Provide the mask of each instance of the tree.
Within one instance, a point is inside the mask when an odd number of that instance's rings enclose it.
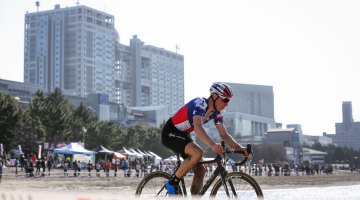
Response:
[[[161,139],[161,130],[163,129],[158,128],[150,127],[147,130],[147,134],[149,136],[145,138],[147,139],[142,142],[144,142],[142,146],[143,149],[149,150],[164,158],[167,157],[168,157],[174,154],[174,152],[169,149],[162,144]]]
[[[36,151],[38,145],[37,141],[44,141],[45,139],[45,129],[42,124],[39,118],[40,117],[34,116],[35,117],[30,117],[30,113],[29,109],[24,109],[26,110],[21,110],[21,120],[20,120],[17,132],[17,142],[22,145],[22,151],[25,153],[30,153]]]
[[[63,142],[68,135],[71,135],[71,126],[72,107],[68,101],[63,95],[60,89],[56,88],[54,92],[50,94],[47,98],[43,92],[44,91],[37,91],[35,99],[31,102],[30,107],[30,117],[39,118],[40,121],[45,130],[45,141],[53,143]]]
[[[92,110],[87,107],[86,106],[82,101],[79,106],[75,108],[73,108],[73,112],[70,128],[71,126],[71,132],[64,136],[67,142],[72,141],[82,141],[83,137],[87,138],[95,129],[94,127],[90,128],[92,127],[90,126],[95,126],[98,121],[96,114],[94,114]]]
[[[5,150],[8,151],[13,147],[16,143],[17,136],[14,133],[17,128],[18,124],[20,120],[20,116],[19,111],[15,104],[15,99],[9,95],[5,95],[0,93],[0,132],[1,132],[0,136],[0,140],[3,145]]]
[[[96,124],[89,127],[86,136],[86,147],[89,148],[94,148],[97,146],[102,145],[110,149],[111,150],[116,150],[116,148],[120,148],[120,146],[119,145],[123,143],[123,139],[125,135],[117,126],[117,125],[112,122],[109,122],[101,121],[97,123]]]

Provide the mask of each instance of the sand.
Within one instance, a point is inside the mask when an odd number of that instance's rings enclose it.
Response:
[[[103,171],[101,177],[96,177],[94,171],[91,177],[84,173],[79,177],[73,177],[73,171],[69,169],[69,177],[64,177],[61,170],[55,170],[50,176],[46,174],[45,176],[32,178],[25,177],[22,171],[18,176],[14,176],[12,169],[5,169],[0,185],[0,196],[3,199],[45,199],[49,200],[64,199],[88,199],[124,199],[125,196],[133,197],[136,188],[141,179],[137,177],[124,178],[122,172],[115,178],[112,171],[109,177],[105,177]],[[312,187],[354,185],[360,184],[360,173],[347,171],[336,171],[334,174],[328,175],[299,176],[293,174],[290,176],[253,176],[263,189],[280,189],[302,187]],[[190,176],[185,178],[188,187],[192,177]]]

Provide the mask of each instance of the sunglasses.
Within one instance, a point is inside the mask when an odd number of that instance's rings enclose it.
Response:
[[[221,97],[220,95],[220,97],[224,104],[225,103],[229,103],[230,99],[229,98]]]

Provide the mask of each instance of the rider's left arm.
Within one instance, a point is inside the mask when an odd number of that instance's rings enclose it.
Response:
[[[248,152],[246,151],[246,147],[244,147],[235,141],[232,136],[228,133],[224,125],[225,124],[216,124],[217,131],[218,131],[220,136],[223,141],[232,148],[236,150],[240,150],[240,151],[244,152],[245,156],[247,156]]]

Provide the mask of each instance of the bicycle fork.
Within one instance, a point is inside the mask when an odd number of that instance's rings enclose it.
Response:
[[[225,177],[228,172],[224,170],[223,169],[220,173],[221,178],[224,189],[228,198],[230,197],[230,195],[227,183]],[[231,179],[228,180],[228,181],[230,188],[232,192],[235,197],[237,196],[236,191]]]

